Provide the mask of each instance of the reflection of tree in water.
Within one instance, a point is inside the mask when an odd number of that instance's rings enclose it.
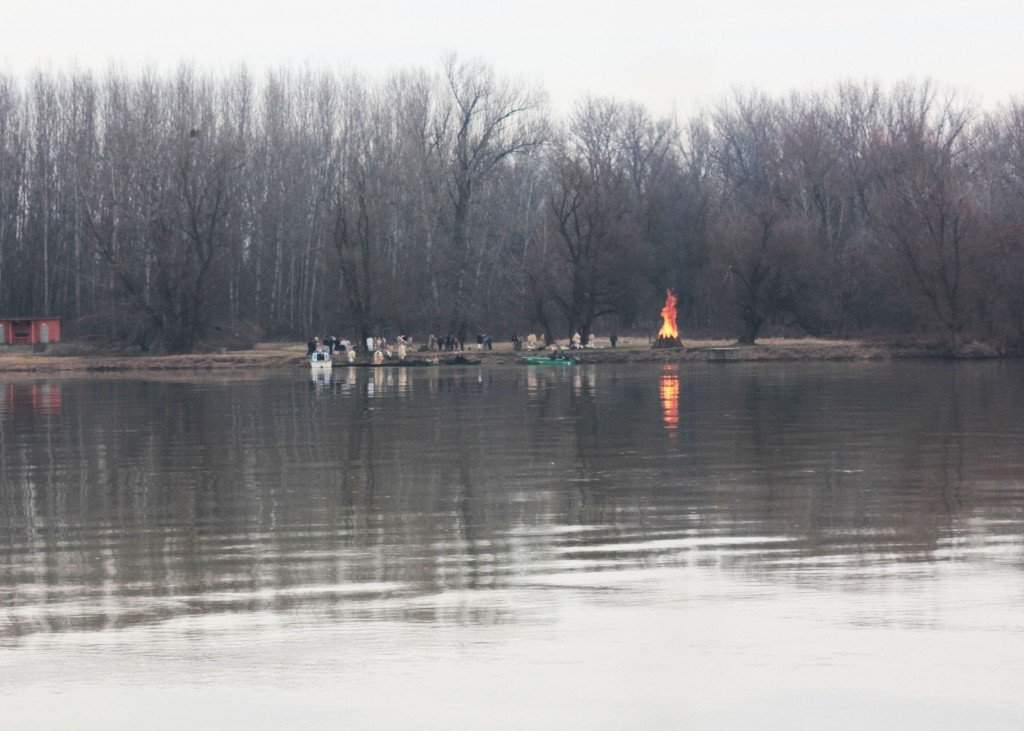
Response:
[[[659,370],[431,370],[377,383],[368,368],[326,390],[289,380],[224,385],[119,381],[66,383],[60,413],[29,421],[0,414],[0,588],[6,597],[0,635],[11,639],[29,632],[111,628],[196,613],[271,610],[301,621],[353,617],[496,622],[518,618],[498,593],[557,572],[594,574],[619,568],[703,562],[800,581],[835,581],[854,588],[858,577],[902,561],[927,567],[950,541],[981,524],[985,536],[1019,530],[1023,494],[1015,472],[1024,452],[1013,436],[1024,393],[1016,381],[989,370],[941,365],[687,370],[676,434],[666,433]]]
[[[848,581],[894,562],[930,563],[982,511],[998,522],[997,502],[980,505],[974,485],[982,481],[1009,480],[1010,504],[1021,505],[1021,493],[1009,466],[1020,462],[1019,446],[992,462],[983,457],[993,446],[971,432],[1013,431],[1012,411],[988,398],[976,401],[964,392],[963,375],[970,373],[969,391],[991,388],[992,379],[986,371],[936,363],[934,367],[906,366],[885,371],[815,366],[794,374],[744,369],[716,372],[682,394],[682,441],[676,446],[649,427],[653,419],[627,420],[639,401],[625,391],[617,403],[603,403],[603,421],[631,423],[650,450],[664,449],[664,457],[655,467],[633,470],[619,462],[619,450],[593,449],[593,424],[582,423],[577,436],[588,505],[601,505],[600,512],[590,508],[581,522],[622,526],[634,535],[635,555],[652,561],[688,560],[681,546],[692,533],[722,536],[722,545],[708,544],[720,560],[752,570],[788,573],[795,579]],[[749,550],[729,551],[725,544],[730,537],[756,540]],[[588,548],[600,548],[610,533],[587,533]],[[588,556],[615,559],[615,553],[589,552]],[[807,571],[817,564],[828,571]],[[601,476],[615,474],[615,483]],[[1012,400],[1022,398],[1017,387]]]

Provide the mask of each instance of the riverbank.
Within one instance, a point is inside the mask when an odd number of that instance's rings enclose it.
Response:
[[[599,347],[572,352],[580,363],[663,363],[700,361],[721,362],[782,361],[875,361],[905,359],[948,359],[953,357],[948,350],[934,343],[855,340],[793,339],[766,339],[753,346],[741,346],[729,340],[683,340],[683,348],[652,349],[645,338],[623,338],[615,349],[599,341]],[[306,365],[305,345],[288,343],[264,343],[250,350],[163,356],[99,354],[65,355],[58,353],[0,353],[0,373],[38,373],[181,371],[245,371],[294,368]],[[496,343],[493,351],[466,350],[460,355],[484,365],[516,364],[525,353],[513,351],[510,343]],[[964,359],[997,358],[1006,356],[994,348],[972,343],[955,356]],[[437,358],[442,360],[461,354],[414,352],[406,359],[412,363],[425,363]]]
[[[763,340],[754,345],[739,345],[733,340],[682,340],[683,348],[652,348],[648,340],[640,338],[627,338],[619,340],[619,347],[613,349],[605,343],[600,347],[571,351],[571,357],[584,364],[599,363],[748,362],[773,361],[874,361],[916,359],[991,359],[1011,357],[987,345],[972,343],[955,355],[939,343],[853,340],[832,340],[812,338],[793,339],[773,338]],[[494,351],[467,351],[467,357],[489,364],[517,363],[528,352],[512,352],[510,344],[496,344]]]
[[[42,373],[166,371],[212,371],[268,369],[293,367],[305,363],[305,346],[288,344],[264,344],[251,350],[159,356],[106,354],[66,355],[55,353],[16,353],[0,354],[0,373]]]

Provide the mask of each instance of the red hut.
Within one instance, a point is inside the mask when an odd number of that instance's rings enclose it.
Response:
[[[60,317],[0,317],[0,345],[44,345],[60,341],[61,327]]]

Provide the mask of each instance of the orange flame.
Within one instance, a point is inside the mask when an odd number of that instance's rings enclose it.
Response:
[[[662,324],[661,328],[658,333],[658,338],[677,339],[679,335],[676,323],[677,317],[677,307],[676,309],[677,298],[671,290],[667,290],[665,304],[661,310]]]

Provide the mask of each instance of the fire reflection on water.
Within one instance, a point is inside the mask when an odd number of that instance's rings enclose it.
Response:
[[[660,396],[664,428],[673,433],[678,429],[679,421],[679,404],[680,386],[678,365],[666,365],[663,369],[660,381]]]

